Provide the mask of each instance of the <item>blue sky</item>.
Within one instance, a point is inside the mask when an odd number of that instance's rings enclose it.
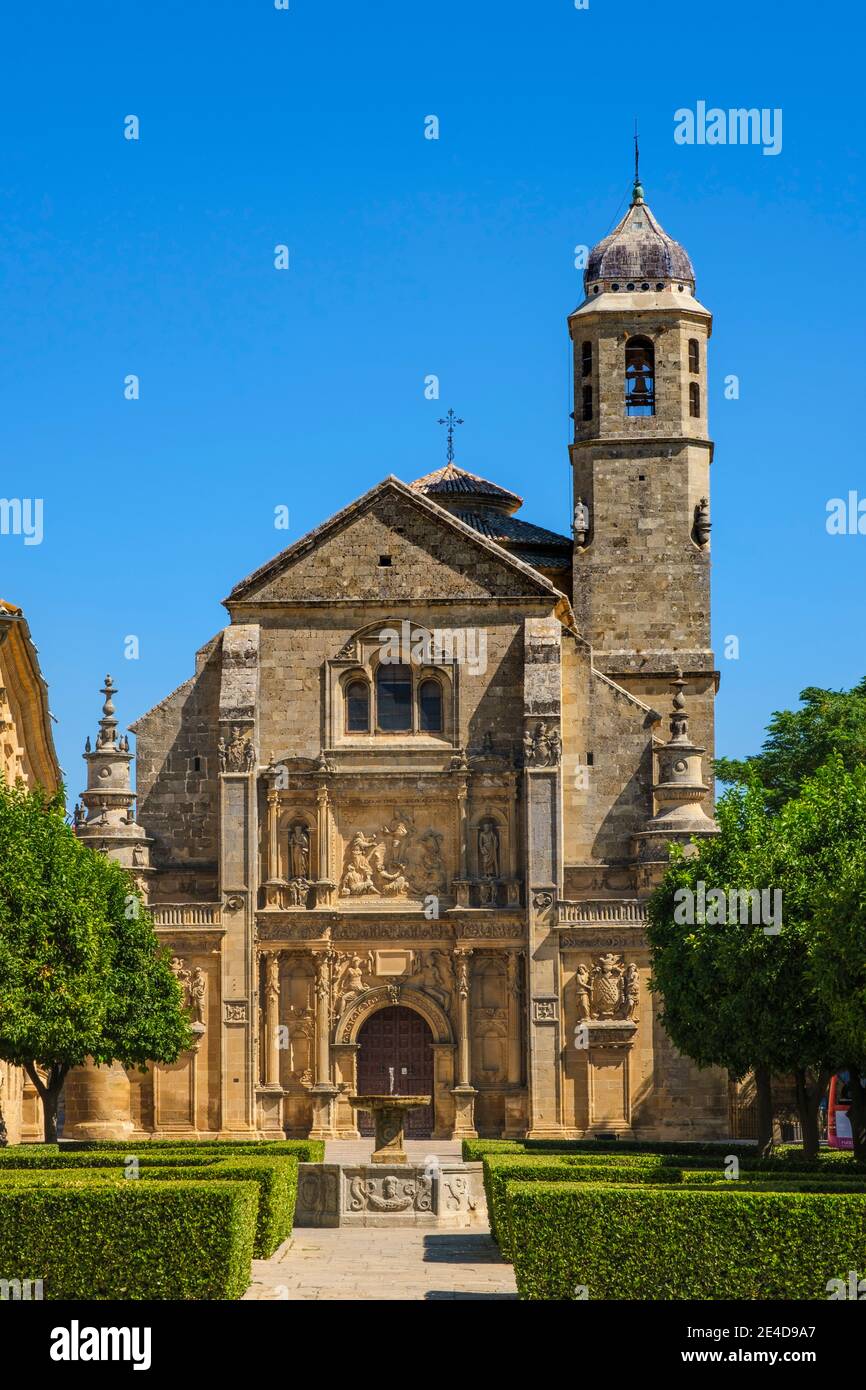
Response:
[[[0,594],[25,606],[51,689],[60,754],[73,795],[83,784],[83,737],[94,729],[105,670],[120,684],[119,717],[129,722],[191,674],[194,650],[225,622],[220,600],[238,579],[390,472],[410,481],[444,460],[439,416],[452,404],[467,422],[458,433],[457,461],[523,494],[525,517],[564,532],[569,524],[569,347],[565,318],[583,296],[572,247],[600,239],[623,209],[630,185],[632,118],[639,117],[646,198],[666,229],[686,245],[696,266],[699,298],[716,314],[710,364],[715,641],[721,669],[717,751],[737,756],[756,749],[770,711],[790,705],[805,684],[849,685],[864,674],[862,603],[866,537],[826,534],[826,501],[866,487],[861,436],[863,298],[862,22],[857,8],[596,0],[579,12],[572,2],[291,0],[286,12],[268,0],[149,2],[6,10],[0,52],[0,496],[45,499],[43,544],[0,535]],[[782,153],[769,158],[756,146],[675,145],[674,111],[698,103],[783,110]],[[290,246],[290,270],[273,269],[275,244]],[[290,531],[274,530],[274,507],[290,507]],[[140,140],[124,140],[124,117],[140,117]],[[724,400],[724,377],[740,377],[740,400]],[[140,400],[124,400],[124,378],[139,375]],[[726,635],[740,637],[739,660],[722,658]],[[440,377],[441,400],[425,400],[424,378]],[[439,117],[440,140],[424,139],[424,118]],[[139,660],[124,659],[126,636],[139,637]]]

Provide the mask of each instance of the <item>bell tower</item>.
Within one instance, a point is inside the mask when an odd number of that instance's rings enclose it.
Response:
[[[661,709],[671,675],[681,668],[691,688],[693,718],[701,742],[712,750],[712,707],[717,681],[710,641],[709,465],[713,454],[707,419],[707,349],[713,317],[696,299],[694,270],[686,250],[665,233],[645,201],[643,187],[636,176],[630,207],[615,229],[591,250],[584,276],[585,299],[568,319],[574,363],[574,438],[570,448],[574,485],[574,609],[579,629],[592,646],[595,666],[651,706]]]

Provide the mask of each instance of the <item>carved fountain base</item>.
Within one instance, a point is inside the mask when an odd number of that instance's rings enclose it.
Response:
[[[376,1227],[468,1227],[487,1223],[481,1163],[440,1162],[433,1159],[425,1166],[398,1164],[389,1169],[382,1165],[300,1164],[295,1227],[371,1226]]]

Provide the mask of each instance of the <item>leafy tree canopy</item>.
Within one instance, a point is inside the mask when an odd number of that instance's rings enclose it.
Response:
[[[849,690],[837,691],[810,686],[800,693],[801,709],[774,712],[767,727],[767,734],[760,752],[743,760],[722,757],[715,760],[715,772],[721,782],[742,784],[755,776],[765,790],[769,807],[775,811],[798,794],[803,783],[817,772],[832,754],[838,753],[847,767],[866,763],[866,682],[866,678]]]

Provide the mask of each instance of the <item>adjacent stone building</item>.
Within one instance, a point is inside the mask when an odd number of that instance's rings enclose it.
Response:
[[[41,786],[51,794],[59,789],[61,778],[52,732],[52,717],[49,711],[47,686],[41,672],[38,655],[25,615],[16,605],[0,600],[0,776],[10,785],[20,781],[30,788]],[[13,1143],[42,1140],[43,1135],[42,1108],[35,1088],[23,1070],[0,1061],[0,1139]]]
[[[80,836],[124,861],[146,889],[158,931],[171,949],[197,1028],[197,1048],[174,1065],[124,1077],[80,1073],[67,1134],[358,1136],[352,1094],[391,1091],[432,1096],[413,1121],[418,1135],[707,1137],[727,1133],[727,1087],[720,1072],[699,1072],[670,1047],[649,989],[644,905],[673,841],[714,833],[711,789],[701,761],[713,745],[713,705],[718,679],[710,646],[707,360],[711,315],[697,300],[689,255],[660,228],[636,183],[629,212],[588,258],[584,300],[567,321],[574,352],[573,512],[560,535],[522,519],[520,497],[454,462],[452,417],[446,466],[406,484],[390,476],[235,586],[225,601],[230,622],[198,651],[193,676],[135,723],[138,813],[133,815],[128,741],[118,738],[111,681],[78,818]]]

